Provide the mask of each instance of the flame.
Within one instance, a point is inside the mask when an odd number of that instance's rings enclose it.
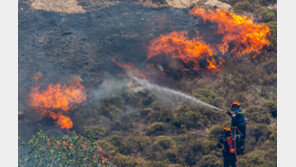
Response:
[[[84,87],[81,83],[77,81],[69,80],[67,84],[60,84],[62,83],[48,85],[47,90],[40,90],[40,86],[33,87],[29,95],[29,105],[37,110],[41,112],[42,115],[49,117],[56,120],[56,124],[60,126],[63,129],[70,129],[73,127],[73,123],[70,117],[64,115],[68,114],[68,110],[75,108],[74,104],[79,104],[86,100],[86,95],[84,92]],[[51,111],[55,110],[56,112]]]
[[[217,32],[215,33],[222,35],[222,44],[217,45],[218,50],[224,54],[225,52],[229,50],[229,44],[232,43],[235,47],[230,51],[234,55],[238,55],[238,56],[249,53],[253,53],[255,57],[265,45],[269,45],[270,43],[267,38],[270,34],[270,29],[263,23],[259,24],[255,23],[254,19],[251,15],[247,16],[243,16],[235,14],[225,9],[216,9],[215,11],[202,9],[203,8],[194,7],[190,12],[191,15],[198,15],[202,17],[204,21],[208,21],[212,22],[217,23]]]
[[[198,37],[191,39],[188,38],[188,32],[185,31],[181,32],[173,32],[167,35],[161,35],[156,39],[152,41],[148,47],[147,59],[151,59],[153,57],[158,55],[162,55],[169,56],[175,59],[181,60],[181,66],[186,72],[187,70],[182,63],[187,65],[189,64],[196,70],[203,68],[200,66],[201,60],[206,60],[207,63],[206,68],[212,71],[219,71],[219,68],[213,56],[212,50],[211,50],[209,45],[208,45]]]
[[[113,58],[110,59],[120,67],[124,69],[127,73],[130,72],[134,75],[138,77],[140,77],[144,79],[147,79],[146,75],[143,73],[131,63],[126,63],[119,61],[118,61]]]

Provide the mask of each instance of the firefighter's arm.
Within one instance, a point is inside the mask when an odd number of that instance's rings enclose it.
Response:
[[[233,114],[229,111],[225,111],[227,112],[225,113],[231,117],[232,115]]]

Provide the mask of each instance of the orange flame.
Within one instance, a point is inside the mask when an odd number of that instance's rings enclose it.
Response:
[[[208,21],[212,22],[217,23],[217,34],[221,34],[223,36],[222,40],[222,44],[217,45],[218,50],[224,54],[229,48],[229,44],[232,43],[235,47],[230,52],[235,55],[240,55],[248,53],[254,53],[254,55],[259,54],[264,45],[269,45],[270,43],[267,38],[270,34],[270,29],[263,23],[259,24],[255,23],[254,19],[250,14],[248,17],[246,16],[237,15],[225,9],[216,9],[215,11],[202,9],[195,6],[190,12],[191,15],[198,15],[202,17],[204,21]]]
[[[184,64],[188,64],[192,65],[195,70],[197,70],[201,69],[200,65],[200,61],[205,59],[207,63],[206,67],[208,70],[215,71],[219,71],[219,69],[213,56],[212,50],[210,48],[204,41],[200,40],[201,39],[197,37],[190,40],[187,36],[188,32],[182,31],[184,32],[173,32],[167,35],[160,35],[160,37],[152,41],[148,47],[147,59],[150,59],[155,56],[163,54],[170,57],[181,60]],[[187,71],[187,69],[182,65],[181,64],[182,69]]]
[[[140,70],[134,67],[135,66],[131,63],[126,63],[119,61],[118,61],[113,58],[110,59],[120,67],[124,69],[126,72],[130,72],[134,75],[138,77],[140,77],[144,79],[148,79],[147,78],[144,74],[145,73],[140,72]]]
[[[86,95],[83,90],[84,90],[84,86],[77,81],[69,80],[68,84],[50,84],[46,90],[40,90],[40,86],[33,87],[29,95],[29,105],[37,110],[41,112],[42,115],[47,116],[55,120],[57,124],[63,129],[70,129],[73,127],[73,123],[70,117],[63,115],[67,114],[69,109],[75,108],[74,103],[79,104],[86,100]],[[57,113],[50,110],[60,110]]]

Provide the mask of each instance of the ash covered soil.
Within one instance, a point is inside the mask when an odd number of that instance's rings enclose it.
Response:
[[[82,78],[86,87],[90,86],[93,87],[100,84],[105,72],[114,75],[123,72],[121,68],[111,61],[112,57],[137,64],[141,64],[145,63],[146,55],[146,46],[148,41],[166,32],[187,30],[196,28],[196,21],[188,15],[188,10],[182,9],[173,9],[165,8],[156,10],[131,3],[132,2],[116,4],[100,9],[94,10],[90,10],[85,13],[64,13],[41,10],[37,10],[21,2],[19,4],[19,46],[19,105],[21,111],[26,105],[26,97],[31,88],[35,84],[35,80],[31,78],[39,72],[51,80],[57,80],[68,75],[77,75]]]

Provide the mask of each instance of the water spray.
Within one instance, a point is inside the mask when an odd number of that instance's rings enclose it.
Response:
[[[150,83],[149,81],[132,76],[131,76],[135,81],[145,88],[149,90],[157,90],[159,92],[164,92],[172,95],[181,97],[191,101],[197,104],[201,104],[201,105],[215,109],[221,111],[226,111],[226,110],[218,108],[214,106],[197,99],[191,96],[186,94],[179,91],[174,90],[169,88],[159,86],[155,84]]]

